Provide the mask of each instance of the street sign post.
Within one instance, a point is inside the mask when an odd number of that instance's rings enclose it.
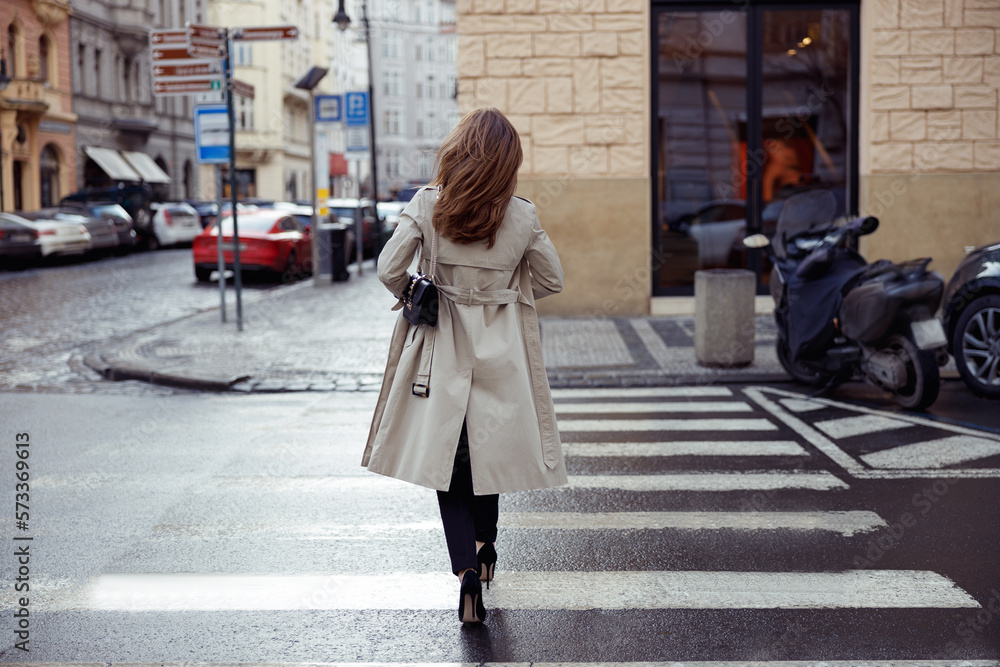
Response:
[[[188,43],[187,31],[183,29],[168,29],[164,30],[154,30],[150,31],[150,43],[151,47],[173,45],[184,45]]]
[[[199,164],[205,164],[228,163],[230,157],[228,139],[230,128],[226,105],[213,105],[194,107],[194,114],[196,149],[196,159]]]
[[[316,122],[340,122],[342,118],[342,99],[340,95],[317,95],[315,99],[315,118]]]
[[[254,86],[241,80],[233,79],[231,83],[231,89],[233,93],[239,96],[251,99],[255,98],[255,90]]]
[[[233,28],[230,33],[231,37],[234,41],[266,41],[292,39],[297,39],[299,35],[298,27],[291,25],[284,25],[282,26],[269,26],[253,27]]]
[[[368,126],[368,105],[369,101],[367,92],[349,92],[345,94],[344,102],[345,110],[344,108],[345,124],[348,126]]]
[[[188,95],[198,92],[207,92],[221,90],[223,89],[223,81],[219,78],[205,78],[198,79],[171,81],[154,81],[153,86],[153,93],[158,96],[181,95]]]

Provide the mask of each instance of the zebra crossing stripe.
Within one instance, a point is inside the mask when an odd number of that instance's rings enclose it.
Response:
[[[639,662],[606,662],[596,663],[574,662],[547,663],[543,662],[465,663],[423,663],[379,662],[379,667],[476,667],[481,664],[485,667],[686,667],[1000,667],[1000,661],[990,660],[853,660],[846,661],[833,660],[817,661],[693,661],[661,663]],[[329,662],[323,663],[301,663],[282,661],[283,667],[369,667],[371,663]],[[190,667],[190,662],[179,662],[160,661],[153,663],[128,662],[129,667]],[[231,663],[208,662],[198,663],[203,667],[228,667]]]
[[[858,436],[911,427],[911,424],[894,419],[875,415],[863,415],[816,422],[814,426],[830,437],[836,439]]]
[[[514,610],[654,609],[980,608],[979,603],[951,581],[935,572],[914,570],[852,570],[840,572],[625,571],[499,571],[486,600],[488,608]],[[457,582],[451,573],[406,573],[369,575],[229,575],[176,573],[99,575],[82,587],[35,600],[38,611],[71,610],[129,611],[324,610],[454,610]]]
[[[564,443],[564,451],[567,456],[576,457],[668,457],[691,456],[727,456],[731,457],[752,456],[808,456],[807,452],[795,441],[676,441],[672,442],[617,442],[595,443]]]
[[[873,467],[901,469],[914,468],[940,468],[983,458],[1000,455],[1000,442],[967,436],[954,436],[900,446],[864,455],[860,458]]]
[[[823,491],[850,488],[847,484],[827,471],[797,472],[779,472],[685,473],[658,475],[592,475],[570,476],[566,485],[556,490],[609,489],[649,492],[656,491],[734,491],[792,489],[802,489]]]
[[[690,398],[713,397],[729,397],[733,395],[731,390],[725,387],[716,386],[698,387],[612,388],[576,388],[552,389],[551,394],[554,400],[573,399],[660,398]]]
[[[556,403],[555,407],[557,414],[645,413],[694,413],[705,412],[716,413],[739,412],[752,412],[753,408],[748,403],[733,401],[719,402],[721,401],[701,402],[688,401],[684,402],[655,402],[597,403]]]
[[[504,528],[552,530],[667,530],[704,531],[730,529],[739,530],[785,530],[834,532],[846,537],[875,530],[888,524],[877,514],[869,511],[736,512],[693,511],[689,512],[621,512],[599,513],[549,512],[501,513],[499,525]]]
[[[572,419],[560,421],[558,425],[560,432],[625,431],[777,431],[778,427],[766,419],[693,419],[666,419],[662,420],[640,419],[626,419],[622,420],[608,419]]]

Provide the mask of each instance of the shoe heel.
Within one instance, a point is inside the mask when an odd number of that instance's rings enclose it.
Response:
[[[461,623],[481,623],[485,620],[486,612],[482,598],[482,586],[474,571],[469,570],[463,577],[460,590],[459,615]]]
[[[494,575],[497,558],[497,554],[495,548],[492,544],[487,542],[479,550],[477,555],[479,580],[487,582],[487,591],[489,588],[489,584]]]

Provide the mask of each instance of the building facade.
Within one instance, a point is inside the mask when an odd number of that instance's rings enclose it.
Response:
[[[294,83],[314,66],[330,68],[337,54],[336,37],[337,27],[332,22],[334,8],[328,3],[312,0],[265,3],[248,1],[226,2],[209,0],[207,23],[221,27],[293,25],[299,28],[298,39],[260,42],[238,41],[233,43],[234,77],[253,86],[255,90],[254,98],[235,97],[237,190],[239,197],[253,197],[274,200],[309,200],[312,187],[310,159],[310,97],[308,92],[295,88]],[[317,129],[317,154],[323,163],[317,185],[326,189],[330,152],[337,152],[339,138],[325,126]],[[328,74],[315,89],[316,94],[333,93],[338,77]],[[202,174],[211,181],[212,168],[203,166]]]
[[[139,170],[138,175],[155,187],[160,197],[172,199],[197,199],[203,195],[196,166],[192,101],[190,97],[154,97],[148,31],[163,28],[182,28],[188,20],[199,24],[204,18],[203,0],[143,0],[127,3],[104,0],[74,0],[71,22],[71,51],[74,109],[78,115],[77,146],[78,168],[76,187],[102,186],[121,181],[127,174],[119,174],[101,159],[101,152],[108,151],[137,154],[144,164],[148,164],[147,155],[156,166]]]
[[[11,79],[5,89],[0,90],[0,210],[35,210],[58,202],[60,197],[72,191],[75,181],[76,159],[75,139],[77,118],[72,109],[72,91],[70,57],[69,3],[56,0],[9,0],[0,5],[0,50],[7,74]]]
[[[861,2],[806,2],[782,6],[755,1],[680,3],[662,0],[458,0],[459,103],[463,110],[489,104],[506,112],[521,132],[526,158],[519,178],[520,192],[537,203],[544,224],[560,249],[567,275],[565,297],[545,307],[549,312],[598,315],[657,313],[673,308],[671,296],[692,294],[694,271],[711,268],[750,268],[758,273],[763,292],[770,272],[760,255],[743,251],[740,241],[748,232],[772,233],[782,202],[795,193],[816,188],[832,190],[843,214],[878,215],[882,228],[863,241],[862,250],[870,259],[933,256],[932,267],[949,277],[967,248],[1000,239],[1000,139],[997,108],[1000,79],[1000,6],[991,0],[865,0]]]
[[[433,175],[437,150],[442,140],[458,121],[456,58],[456,21],[454,0],[373,0],[369,7],[371,19],[372,61],[378,149],[378,185],[380,199],[391,199],[406,188],[427,183]]]

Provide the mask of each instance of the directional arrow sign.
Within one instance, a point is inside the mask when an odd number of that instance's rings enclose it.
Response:
[[[297,27],[293,25],[284,25],[282,26],[270,26],[239,28],[234,28],[231,34],[234,40],[247,41],[265,41],[274,40],[297,39],[299,32]]]
[[[255,98],[255,91],[254,86],[245,82],[233,78],[232,83],[232,92],[236,95],[251,99]]]
[[[188,38],[187,31],[182,29],[173,29],[169,30],[154,30],[150,31],[150,44],[154,46],[184,45],[188,42]]]
[[[153,93],[158,96],[179,95],[185,95],[200,92],[208,92],[222,89],[222,81],[217,78],[205,78],[207,79],[179,81],[162,81],[154,82],[153,87]]]
[[[193,57],[189,53],[186,45],[180,48],[155,48],[151,50],[151,58],[153,62],[173,60],[189,60]]]
[[[192,43],[188,45],[187,50],[191,57],[204,58],[215,58],[220,59],[225,57],[225,51],[223,46],[219,45],[209,45]]]
[[[177,77],[202,77],[206,75],[222,75],[222,66],[219,60],[191,60],[186,63],[174,65],[153,65],[153,76],[158,80],[164,80]]]
[[[201,41],[204,42],[213,41],[220,44],[225,40],[225,34],[224,30],[216,27],[196,24],[189,24],[187,28],[187,33],[191,42]]]

